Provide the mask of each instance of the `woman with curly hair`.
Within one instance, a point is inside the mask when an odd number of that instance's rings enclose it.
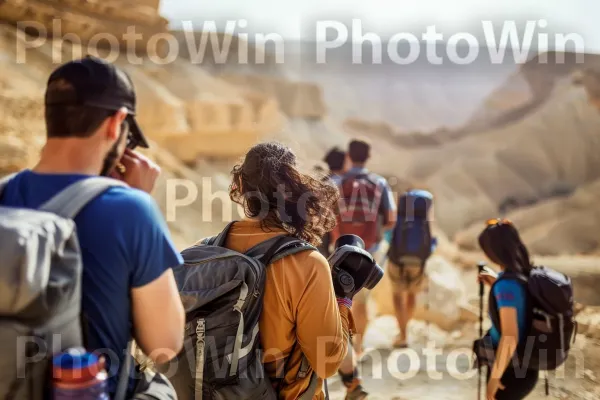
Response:
[[[314,399],[324,399],[322,380],[335,374],[348,349],[351,302],[347,299],[337,299],[334,291],[330,267],[325,257],[317,251],[304,251],[284,258],[269,265],[266,278],[263,309],[260,319],[260,331],[265,371],[273,379],[280,376],[281,368],[285,363],[285,375],[279,391],[279,399],[297,399],[308,390],[313,373],[318,379]],[[242,163],[233,167],[230,194],[231,199],[243,207],[245,218],[233,224],[229,231],[225,247],[240,252],[244,252],[259,243],[278,235],[289,234],[316,246],[320,244],[321,238],[335,226],[335,208],[338,198],[337,189],[328,183],[301,172],[298,168],[295,154],[282,144],[271,142],[256,145],[248,151]],[[308,361],[308,370],[299,375],[300,367],[304,360]]]

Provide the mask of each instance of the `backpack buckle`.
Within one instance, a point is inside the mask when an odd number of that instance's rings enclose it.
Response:
[[[205,320],[203,319],[199,319],[196,326],[196,332],[198,339],[203,338],[205,331]]]
[[[244,299],[238,299],[236,303],[233,307],[234,311],[241,312],[241,309],[244,304]]]

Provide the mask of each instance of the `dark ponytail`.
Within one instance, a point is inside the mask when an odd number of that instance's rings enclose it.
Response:
[[[522,274],[529,277],[532,268],[532,264],[530,258],[528,250],[522,241],[517,230],[511,222],[507,220],[494,220],[488,223],[486,227],[479,236],[479,245],[488,258],[495,263],[504,267],[506,271]]]

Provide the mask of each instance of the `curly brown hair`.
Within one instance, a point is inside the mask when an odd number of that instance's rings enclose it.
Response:
[[[233,179],[229,190],[231,200],[242,205],[246,216],[260,219],[263,230],[279,228],[298,238],[315,245],[319,245],[324,235],[333,229],[336,223],[336,216],[335,212],[339,195],[337,188],[332,184],[302,172],[298,169],[295,155],[291,149],[278,142],[269,142],[255,145],[248,152],[241,163],[234,166],[232,172]]]

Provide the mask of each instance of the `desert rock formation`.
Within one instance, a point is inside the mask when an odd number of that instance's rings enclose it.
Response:
[[[520,121],[513,112],[509,111],[515,121],[498,132],[508,132],[504,137],[509,138],[511,128],[524,137],[499,153],[492,145],[489,153],[494,154],[498,163],[509,167],[511,171],[519,173],[519,180],[514,180],[513,189],[517,188],[524,179],[533,190],[506,196],[498,205],[497,214],[507,214],[519,226],[526,241],[535,253],[551,255],[564,254],[585,254],[597,252],[599,247],[596,237],[598,218],[597,214],[598,176],[599,159],[597,155],[600,144],[597,128],[600,119],[597,110],[588,103],[584,87],[572,86],[573,76],[577,74],[576,66],[571,65],[552,71],[548,65],[536,79],[537,91],[527,108],[536,110]],[[466,231],[457,235],[457,242],[466,249],[474,249],[476,232],[480,227],[476,225]],[[600,58],[586,55],[586,64],[577,68],[598,68]],[[548,201],[536,205],[547,197]],[[525,72],[536,68],[524,68]],[[534,73],[530,72],[526,76],[532,77]],[[515,82],[517,76],[510,79]],[[510,213],[516,207],[522,207]],[[498,98],[494,94],[491,99]]]
[[[163,54],[164,49],[159,47],[152,39],[152,35],[168,32],[168,21],[158,14],[158,0],[148,0],[143,2],[110,0],[90,0],[86,1],[70,0],[6,0],[0,3],[0,19],[29,28],[29,32],[36,32],[43,37],[55,37],[62,38],[68,36],[66,40],[73,41],[74,35],[79,43],[93,47],[105,44],[107,34],[111,35],[123,50],[128,50],[127,35],[132,33],[129,29],[135,29],[135,33],[142,35],[139,41],[134,41],[135,45],[130,49],[142,53]]]
[[[600,201],[600,179],[590,184],[581,186],[571,195],[560,196],[541,203],[520,208],[507,214],[508,218],[512,220],[519,229],[523,238],[528,244],[533,253],[543,255],[580,254],[591,254],[598,253],[600,246],[600,238],[597,234],[600,221],[600,211],[592,207]],[[456,235],[456,243],[466,250],[477,250],[476,238],[481,230],[481,224],[475,224]]]
[[[470,135],[475,135],[504,127],[517,122],[529,116],[551,99],[557,86],[562,82],[587,67],[600,68],[600,56],[588,53],[584,57],[569,53],[548,52],[534,57],[522,66],[513,70],[488,96],[484,98],[467,121],[459,127],[445,126],[423,131],[402,130],[383,121],[357,118],[348,118],[345,123],[348,129],[357,133],[362,132],[386,137],[403,148],[417,148],[438,147],[458,140]]]
[[[152,127],[152,137],[162,146],[166,148],[182,161],[191,163],[201,157],[236,157],[242,155],[251,145],[281,128],[282,120],[278,102],[273,98],[251,90],[240,88],[217,79],[213,77],[201,69],[183,62],[163,66],[145,65],[132,71],[132,76],[139,76],[140,87],[145,91],[151,91],[140,104],[140,115],[145,124]],[[175,98],[176,112],[166,113],[162,105],[166,97],[161,92]]]
[[[451,142],[430,146],[412,148],[406,153],[405,170],[382,166],[387,174],[414,179],[425,183],[435,194],[437,198],[435,216],[437,222],[451,237],[472,223],[503,213],[516,206],[523,206],[566,194],[597,179],[600,163],[597,153],[600,148],[600,138],[597,133],[600,116],[596,110],[588,104],[585,90],[572,84],[571,75],[558,75],[552,86],[551,95],[546,97],[521,118],[506,119],[504,124],[466,135]]]
[[[320,120],[326,115],[326,108],[321,88],[317,85],[313,83],[301,82],[293,82],[286,79],[255,75],[224,74],[218,76],[228,82],[260,92],[277,99],[282,110],[289,118],[299,118],[313,120]]]

